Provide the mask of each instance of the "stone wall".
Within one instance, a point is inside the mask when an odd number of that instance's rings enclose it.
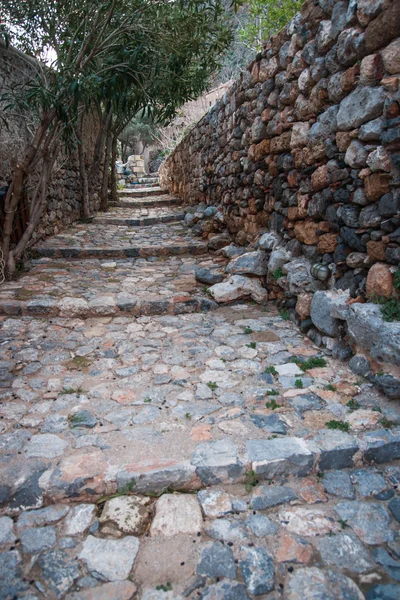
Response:
[[[77,153],[73,151],[72,155],[61,155],[55,165],[51,182],[49,187],[47,207],[35,236],[37,239],[42,238],[55,234],[73,222],[80,218],[81,189]],[[22,113],[16,110],[9,110],[3,114],[5,121],[0,120],[0,186],[5,185],[9,179],[16,162],[21,159],[26,148],[27,141],[31,139],[31,134],[37,124],[37,118],[33,112]],[[0,96],[13,85],[20,85],[37,71],[39,67],[35,61],[12,48],[6,48],[0,42]],[[93,116],[87,116],[84,127],[84,146],[86,150],[93,145],[98,131],[97,119]],[[98,196],[94,194],[91,198],[91,210],[97,210],[99,206]],[[28,195],[34,186],[36,175],[33,174],[27,191]]]
[[[166,162],[162,175],[162,184],[190,204],[202,202],[218,206],[224,217],[225,225],[239,244],[253,243],[262,231],[273,230],[282,234],[294,256],[304,255],[310,262],[322,261],[332,266],[335,288],[350,288],[353,297],[365,291],[367,270],[376,262],[397,266],[400,260],[400,38],[400,3],[396,0],[308,0],[298,15],[278,34],[265,44],[264,50],[241,77],[180,144]]]

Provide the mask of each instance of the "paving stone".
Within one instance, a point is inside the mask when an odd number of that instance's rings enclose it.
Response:
[[[297,499],[297,494],[293,489],[283,486],[259,486],[253,494],[250,503],[250,507],[255,510],[262,510],[283,504],[291,501]]]
[[[218,484],[222,481],[235,481],[242,475],[244,468],[242,464],[239,460],[236,446],[229,440],[221,440],[214,442],[206,442],[198,446],[192,456],[191,462],[196,468],[196,473],[205,485]]]
[[[358,443],[355,437],[344,432],[338,431],[323,430],[318,435],[313,438],[314,443],[319,447],[321,452],[319,460],[319,469],[322,471],[333,469],[341,469],[353,466],[353,458],[359,448]]]
[[[393,540],[394,536],[393,531],[389,527],[391,520],[389,513],[384,505],[374,502],[363,502],[356,501],[352,502],[342,502],[337,504],[334,509],[341,519],[347,523],[364,543],[371,545],[380,544]]]
[[[273,433],[285,435],[288,428],[286,424],[281,417],[275,414],[269,415],[263,415],[251,414],[250,417],[255,426],[259,428]]]
[[[245,585],[250,593],[258,596],[269,592],[273,590],[275,586],[275,573],[272,559],[263,548],[255,547],[242,547],[240,550],[239,565]]]
[[[364,452],[364,456],[367,461],[375,462],[379,464],[392,461],[400,457],[400,430],[398,427],[395,431],[384,429],[365,433],[362,441],[366,444],[366,448]]]
[[[323,571],[314,566],[296,570],[294,574],[289,580],[287,594],[288,600],[338,600],[339,598],[345,600],[363,600],[364,596],[360,590],[352,580],[341,574],[329,570]]]
[[[396,560],[383,548],[371,548],[371,554],[376,563],[383,566],[384,570],[388,573],[391,578],[397,581],[400,581],[400,562]]]
[[[247,537],[246,530],[243,522],[221,518],[215,520],[205,528],[206,533],[212,538],[224,542],[233,542],[237,540],[242,540]]]
[[[201,553],[200,560],[197,566],[196,570],[198,574],[213,578],[214,577],[224,577],[234,579],[236,575],[236,567],[233,554],[231,549],[220,542],[213,542],[205,545]]]
[[[71,508],[67,505],[54,505],[42,509],[34,510],[27,512],[22,512],[19,516],[17,523],[17,528],[20,530],[24,528],[38,526],[38,527],[55,523],[65,517]]]
[[[69,416],[69,422],[71,428],[80,428],[78,427],[87,428],[92,428],[96,426],[97,422],[96,418],[90,411],[86,410],[80,410]]]
[[[21,532],[20,536],[23,552],[31,554],[38,553],[53,548],[56,544],[56,532],[54,527],[49,526],[45,527],[27,529]]]
[[[308,474],[313,468],[315,453],[314,448],[309,446],[302,438],[289,437],[283,439],[263,440],[251,440],[247,442],[247,449],[249,457],[252,462],[252,467],[256,474],[261,476],[269,480],[278,475],[288,475],[303,476]]]
[[[19,594],[29,589],[29,583],[23,580],[23,574],[21,557],[16,550],[0,553],[0,571],[1,575],[0,580],[0,598],[7,600],[18,597]]]
[[[102,523],[112,523],[122,532],[136,536],[143,534],[146,528],[150,518],[150,499],[145,497],[137,496],[120,496],[111,499],[106,502],[99,520]]]
[[[375,473],[370,473],[365,469],[352,473],[352,480],[356,481],[357,487],[357,491],[360,495],[365,497],[370,496],[374,496],[387,489],[387,485],[385,480],[381,474]]]
[[[313,554],[313,547],[303,539],[294,537],[285,532],[281,532],[279,539],[277,550],[275,556],[275,560],[280,563],[292,562],[296,564],[306,564],[311,561]]]
[[[137,590],[135,584],[130,581],[120,581],[118,582],[112,582],[101,585],[97,585],[92,588],[71,593],[66,596],[66,600],[130,600],[134,595]]]
[[[229,494],[221,490],[209,489],[199,490],[197,495],[202,509],[206,516],[212,518],[216,518],[224,516],[232,512],[233,510],[232,500]]]
[[[0,518],[0,545],[6,544],[14,542],[16,538],[13,531],[14,525],[13,521],[10,517],[4,516]]]
[[[366,592],[365,596],[365,600],[398,600],[400,592],[400,585],[392,584],[379,584],[375,585]]]
[[[354,534],[342,532],[332,536],[327,536],[320,539],[318,543],[318,547],[324,562],[328,565],[335,566],[340,569],[346,569],[358,573],[362,573],[374,569],[374,563],[365,548]]]
[[[24,451],[27,458],[35,457],[48,458],[48,459],[57,457],[62,455],[68,446],[68,443],[54,434],[47,433],[45,434],[34,435],[26,445]]]
[[[400,523],[400,497],[396,496],[389,501],[388,506],[394,518]]]
[[[120,581],[128,578],[139,548],[139,541],[136,537],[128,536],[118,540],[109,540],[88,536],[84,542],[79,558],[84,561],[89,571],[92,573],[98,574],[109,581]]]
[[[80,505],[73,507],[65,519],[64,524],[64,534],[68,536],[74,536],[85,532],[91,525],[95,517],[97,508],[94,504],[81,504]]]
[[[48,588],[59,598],[63,597],[66,592],[71,588],[74,582],[79,576],[79,570],[76,561],[72,558],[63,550],[52,550],[42,554],[37,561],[40,567],[43,580]]]
[[[324,474],[322,481],[323,485],[327,493],[343,498],[352,499],[356,498],[355,497],[355,491],[348,473],[344,471],[331,471]]]
[[[269,535],[274,535],[278,530],[278,526],[272,521],[267,517],[263,515],[255,514],[257,515],[250,515],[246,520],[246,525],[256,536],[261,537]]]
[[[281,509],[279,516],[279,520],[284,528],[291,533],[306,537],[310,537],[327,534],[331,532],[336,533],[340,530],[340,526],[333,516],[330,512],[312,508],[296,507],[297,508]]]
[[[157,535],[170,536],[186,533],[196,533],[202,530],[202,517],[199,503],[196,497],[189,495],[164,494],[158,499],[156,505],[156,512],[150,529],[150,533],[153,537]]]
[[[209,586],[205,588],[201,596],[201,600],[250,600],[250,599],[243,584],[235,581],[227,581],[225,580]]]
[[[182,596],[172,591],[168,591],[163,589],[146,589],[141,592],[140,599],[143,600],[182,600]]]

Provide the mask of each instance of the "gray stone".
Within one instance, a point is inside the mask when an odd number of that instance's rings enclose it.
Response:
[[[269,535],[274,535],[278,530],[278,526],[272,521],[267,517],[263,515],[256,514],[254,515],[250,515],[246,520],[246,524],[248,528],[252,531],[255,536],[261,537]]]
[[[29,589],[29,584],[23,578],[22,562],[19,553],[15,550],[0,553],[0,598],[3,600],[10,600],[19,597],[18,594],[23,592]]]
[[[68,514],[70,507],[65,505],[58,506],[57,505],[51,506],[41,509],[21,513],[18,519],[17,525],[18,531],[26,527],[30,527],[41,526],[55,523],[63,518]]]
[[[367,206],[361,210],[359,217],[359,226],[362,228],[378,228],[382,220],[382,219],[375,204],[370,204],[372,205]]]
[[[46,526],[48,527],[35,528],[27,529],[21,532],[20,536],[23,552],[32,554],[53,548],[56,544],[56,532],[54,527]]]
[[[274,433],[285,435],[287,431],[287,426],[280,416],[276,414],[268,415],[263,415],[251,414],[250,417],[255,426],[261,429]]]
[[[350,477],[348,473],[344,471],[331,471],[324,474],[322,482],[326,492],[335,496],[343,498],[351,499],[355,499],[355,493]]]
[[[240,551],[239,565],[245,585],[250,593],[257,596],[268,593],[274,589],[275,583],[275,574],[273,562],[271,558],[263,548],[251,547],[242,547]]]
[[[348,131],[357,127],[379,116],[382,112],[385,99],[385,92],[383,88],[379,87],[360,87],[355,88],[348,96],[341,101],[337,115],[337,125],[339,130]]]
[[[195,276],[196,280],[207,285],[213,285],[219,283],[223,281],[223,277],[221,274],[214,272],[209,269],[200,267],[195,269]]]
[[[61,598],[70,589],[74,582],[79,576],[79,570],[75,559],[68,556],[68,554],[62,550],[47,551],[39,557],[38,563],[41,569],[43,579],[48,587],[54,592],[57,598]]]
[[[267,440],[249,440],[246,445],[249,457],[252,462],[252,467],[256,474],[268,479],[272,479],[277,475],[287,475],[292,474],[296,476],[303,476],[307,474],[312,470],[315,456],[315,448],[311,449],[303,439],[294,437],[288,437],[284,438]]]
[[[313,296],[311,306],[311,318],[314,325],[321,331],[327,335],[334,337],[338,335],[339,331],[339,320],[331,316],[332,308],[332,294],[335,292],[316,291]]]
[[[355,373],[360,376],[365,377],[369,373],[371,369],[369,361],[362,355],[354,355],[350,360],[348,364],[349,368]]]
[[[198,498],[204,513],[207,517],[214,518],[221,517],[231,513],[233,509],[232,504],[232,500],[229,494],[222,490],[214,489],[203,489],[198,492]]]
[[[380,136],[382,131],[384,127],[384,120],[381,116],[380,118],[375,119],[364,124],[360,128],[358,134],[359,139],[363,141],[376,141],[380,140]]]
[[[357,573],[363,573],[374,568],[374,564],[364,547],[355,535],[351,533],[344,532],[339,533],[334,536],[327,536],[320,539],[318,546],[322,559],[327,565],[331,565]]]
[[[247,537],[245,528],[243,522],[221,518],[213,521],[205,530],[210,537],[219,541],[226,542],[233,542],[239,539],[242,540]]]
[[[253,122],[251,129],[251,138],[253,143],[256,143],[260,142],[267,137],[267,129],[262,120],[261,117],[256,117]]]
[[[63,415],[56,414],[54,415],[49,415],[45,420],[42,425],[40,429],[41,433],[60,433],[68,428],[68,422],[67,418]]]
[[[364,458],[369,462],[374,462],[379,464],[392,461],[400,457],[400,429],[398,428],[391,430],[383,429],[366,433],[363,440],[363,445],[365,445]]]
[[[382,196],[379,201],[378,208],[378,212],[380,216],[386,217],[390,217],[394,215],[398,212],[400,212],[400,194],[395,195],[391,192]]]
[[[366,166],[368,157],[368,151],[363,143],[357,140],[353,140],[350,144],[345,154],[344,161],[352,168],[361,168]]]
[[[385,480],[381,474],[375,473],[367,471],[366,469],[362,469],[352,474],[352,478],[356,481],[357,485],[357,490],[360,495],[364,497],[373,496],[387,489],[387,485]]]
[[[14,542],[16,538],[14,534],[13,529],[14,524],[12,518],[5,516],[0,517],[0,545],[2,545]]]
[[[316,122],[312,126],[309,133],[309,143],[313,144],[319,141],[325,140],[331,136],[336,131],[337,127],[337,119],[339,107],[338,105],[330,107],[326,110],[318,117]]]
[[[291,501],[297,499],[297,496],[294,490],[288,487],[282,486],[277,487],[267,486],[259,486],[253,494],[250,504],[250,507],[255,510],[262,510],[283,504]]]
[[[347,433],[335,430],[321,430],[319,434],[312,439],[320,450],[319,469],[322,471],[333,469],[341,469],[353,466],[353,458],[359,448],[356,438]]]
[[[202,516],[199,503],[195,496],[184,494],[164,494],[157,500],[156,507],[156,513],[151,526],[150,532],[151,536],[171,536],[181,534],[193,534],[201,531],[202,525]]]
[[[367,591],[365,595],[365,600],[398,600],[400,593],[400,585],[390,584],[379,584],[374,586]]]
[[[234,579],[236,575],[236,567],[233,554],[231,549],[219,542],[213,542],[205,545],[201,553],[201,557],[196,569],[197,573],[209,577],[226,577],[232,579]]]
[[[97,508],[96,505],[90,504],[80,504],[73,507],[67,516],[64,522],[64,534],[70,536],[78,535],[85,532],[91,525],[96,515]]]
[[[221,581],[206,588],[205,588],[201,596],[201,600],[250,600],[250,598],[246,592],[244,585],[235,581]]]
[[[349,525],[363,542],[370,545],[375,545],[390,541],[394,538],[393,532],[389,527],[391,521],[390,516],[386,508],[381,504],[371,502],[369,503],[356,501],[340,502],[335,506],[335,510],[339,517]]]
[[[312,410],[320,410],[323,405],[316,395],[311,393],[310,393],[299,396],[297,396],[291,399],[288,399],[289,404],[296,410],[302,414],[307,411]]]
[[[323,571],[314,566],[309,568],[297,569],[294,574],[289,580],[287,592],[287,600],[364,600],[364,596],[354,582],[346,576],[329,570]]]
[[[350,205],[343,205],[338,209],[337,213],[338,217],[342,219],[346,226],[356,228],[359,226],[359,220],[360,208]]]
[[[97,423],[97,419],[90,411],[86,410],[79,410],[73,414],[69,415],[69,422],[71,428],[76,428],[80,427],[85,428],[91,428],[95,427]]]
[[[239,460],[236,446],[230,440],[226,439],[213,442],[206,442],[198,445],[192,455],[191,463],[195,466],[197,475],[199,476],[202,482],[208,485],[221,483],[221,481],[236,481],[242,474],[244,470],[243,464]]]
[[[389,501],[388,506],[394,518],[400,523],[400,497],[396,496]]]
[[[268,263],[268,271],[272,274],[289,262],[291,258],[291,253],[284,249],[278,247],[271,252],[270,257]]]
[[[24,450],[26,457],[31,458],[31,457],[54,458],[62,455],[68,446],[68,443],[57,436],[49,433],[47,434],[40,434],[32,436],[31,440],[26,445]]]
[[[101,515],[99,519],[100,523],[111,523],[116,526],[119,530],[125,533],[137,536],[143,534],[146,528],[150,518],[149,511],[149,505],[151,501],[149,498],[134,495],[136,496],[121,496],[108,500],[105,504]]]
[[[391,399],[400,399],[400,380],[387,373],[379,374],[378,373],[369,377],[369,380],[377,386],[385,395]]]
[[[258,279],[245,277],[241,275],[233,275],[223,282],[210,287],[210,293],[216,302],[221,303],[231,302],[238,299],[245,298],[250,296],[256,303],[265,303],[268,299],[268,292],[262,287],[261,283]]]
[[[226,269],[227,274],[228,273],[243,275],[247,274],[261,276],[265,275],[267,272],[267,265],[268,263],[266,254],[263,252],[249,252],[247,253],[232,259]]]
[[[127,579],[131,570],[139,548],[139,541],[136,537],[128,536],[118,540],[111,540],[96,538],[90,535],[84,542],[79,558],[84,561],[88,569],[92,573],[96,573],[110,581],[117,581]]]
[[[275,232],[271,231],[266,233],[261,236],[258,242],[258,247],[263,250],[274,250],[281,240],[281,237]]]

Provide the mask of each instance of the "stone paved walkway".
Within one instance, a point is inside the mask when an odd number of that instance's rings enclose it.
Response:
[[[0,599],[130,600],[177,600],[185,598],[240,600],[248,598],[302,600],[393,600],[400,597],[400,413],[397,403],[386,400],[370,384],[359,379],[344,364],[327,357],[272,305],[240,304],[217,308],[193,274],[198,265],[222,272],[226,261],[216,254],[206,254],[206,247],[179,223],[137,227],[115,225],[111,220],[138,218],[125,207],[95,218],[106,221],[77,226],[39,245],[36,251],[53,257],[33,259],[28,272],[0,289],[2,359],[0,372]],[[147,248],[147,258],[108,260],[109,249]],[[79,258],[55,258],[62,249],[79,250]],[[168,210],[157,208],[147,216],[168,216]],[[99,251],[98,258],[92,258],[87,246]]]

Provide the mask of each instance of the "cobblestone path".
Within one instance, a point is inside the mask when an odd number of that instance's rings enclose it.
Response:
[[[223,272],[226,260],[217,253],[207,253],[207,243],[197,240],[181,223],[183,212],[167,195],[131,197],[123,205],[37,245],[27,273],[0,288],[1,349],[0,387],[0,599],[142,600],[243,600],[248,598],[302,600],[394,600],[400,598],[400,412],[397,402],[390,402],[340,362],[325,356],[270,304],[263,306],[247,303],[218,308],[193,275],[198,266]]]

